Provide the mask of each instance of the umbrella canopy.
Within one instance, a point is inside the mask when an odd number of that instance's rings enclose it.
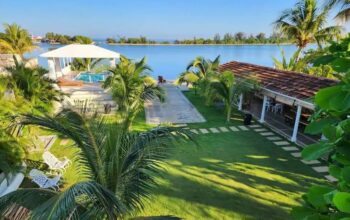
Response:
[[[120,58],[120,54],[116,52],[109,50],[93,45],[73,44],[71,44],[54,50],[46,52],[40,55],[41,57],[52,58],[112,58]]]

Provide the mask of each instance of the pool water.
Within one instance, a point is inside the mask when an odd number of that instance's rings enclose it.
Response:
[[[106,72],[100,73],[83,72],[79,74],[78,74],[75,79],[78,80],[82,81],[86,83],[96,83],[105,81],[106,79],[109,75],[110,74]]]

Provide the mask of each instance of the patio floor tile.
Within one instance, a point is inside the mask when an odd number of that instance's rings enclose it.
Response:
[[[276,135],[274,133],[270,132],[262,132],[264,133],[259,133],[263,136],[267,136]]]
[[[210,133],[209,132],[207,129],[203,128],[198,130],[200,130],[200,132],[202,132],[204,134]]]
[[[330,175],[326,175],[325,178],[331,182],[337,182],[338,180],[334,177]]]
[[[239,131],[236,127],[232,126],[228,127],[233,131]]]
[[[225,127],[219,127],[219,129],[223,132],[229,132],[229,130]]]
[[[292,153],[290,154],[294,157],[301,157],[301,153],[299,152],[295,152],[297,153]]]
[[[271,137],[267,137],[268,140],[273,141],[281,140],[283,139],[277,136],[273,136]]]
[[[317,160],[305,161],[307,160],[301,160],[301,162],[304,162],[302,163],[309,165],[318,164],[321,162]]]
[[[198,134],[200,133],[195,129],[194,129],[189,130],[193,133]]]
[[[241,129],[243,131],[248,131],[249,129],[245,126],[238,126],[240,130]]]
[[[276,145],[281,146],[285,145],[289,145],[290,143],[286,141],[279,141],[275,142],[272,142]]]
[[[284,149],[286,151],[296,151],[300,150],[296,147],[282,147],[282,149]]]
[[[210,131],[214,133],[220,133],[220,131],[216,128],[209,128]]]
[[[267,133],[268,130],[264,128],[257,128],[259,129],[254,129],[254,131],[259,132],[265,132],[266,131]]]
[[[262,126],[258,124],[254,124],[256,125],[249,125],[249,127],[254,128],[258,128]]]
[[[316,172],[323,173],[324,172],[328,172],[328,170],[329,170],[327,166],[320,166],[318,167],[312,167]]]

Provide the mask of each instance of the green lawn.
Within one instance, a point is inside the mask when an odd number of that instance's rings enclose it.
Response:
[[[177,146],[170,159],[165,163],[162,175],[158,180],[160,186],[154,190],[144,211],[137,215],[148,216],[166,216],[170,215],[188,219],[289,219],[289,209],[300,202],[300,197],[309,185],[323,182],[322,177],[310,168],[265,138],[252,131],[241,131],[225,133],[200,135],[196,136],[201,147],[197,147],[190,143]],[[222,109],[203,106],[202,101],[189,91],[186,95],[209,122],[199,124],[193,124],[189,127],[212,127],[225,126],[225,116]],[[242,124],[241,117],[238,113],[233,118],[232,124]]]
[[[134,216],[174,216],[186,219],[289,219],[289,209],[300,202],[300,197],[310,184],[325,182],[320,175],[265,138],[251,130],[245,131],[200,135],[195,136],[200,146],[196,146],[192,143],[178,144],[171,150],[171,156],[164,164],[161,176],[157,178],[159,184],[152,192],[143,211]],[[209,107],[204,106],[202,100],[191,92],[187,92],[186,95],[208,121],[206,123],[190,124],[190,128],[204,128],[224,126],[230,126],[225,121],[225,114],[221,108]],[[77,149],[68,144],[64,147],[60,145],[61,139],[59,138],[52,147],[50,151],[59,157],[64,155],[74,160],[74,155]],[[68,169],[64,176],[64,188],[79,180],[79,172],[73,164]],[[140,131],[153,127],[145,123],[143,112],[137,118],[133,125],[133,130]],[[242,125],[242,116],[236,112],[232,118],[230,125]],[[41,152],[30,155],[34,159],[40,159]]]

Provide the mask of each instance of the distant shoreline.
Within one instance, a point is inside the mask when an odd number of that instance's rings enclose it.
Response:
[[[177,44],[173,43],[165,44],[160,43],[152,44],[140,44],[122,43],[105,43],[108,45],[127,46],[250,46],[248,45],[255,46],[263,46],[268,45],[266,46],[273,45],[293,45],[293,43],[278,43],[280,44],[275,43],[271,43],[261,44],[263,43],[257,44],[218,44]]]

